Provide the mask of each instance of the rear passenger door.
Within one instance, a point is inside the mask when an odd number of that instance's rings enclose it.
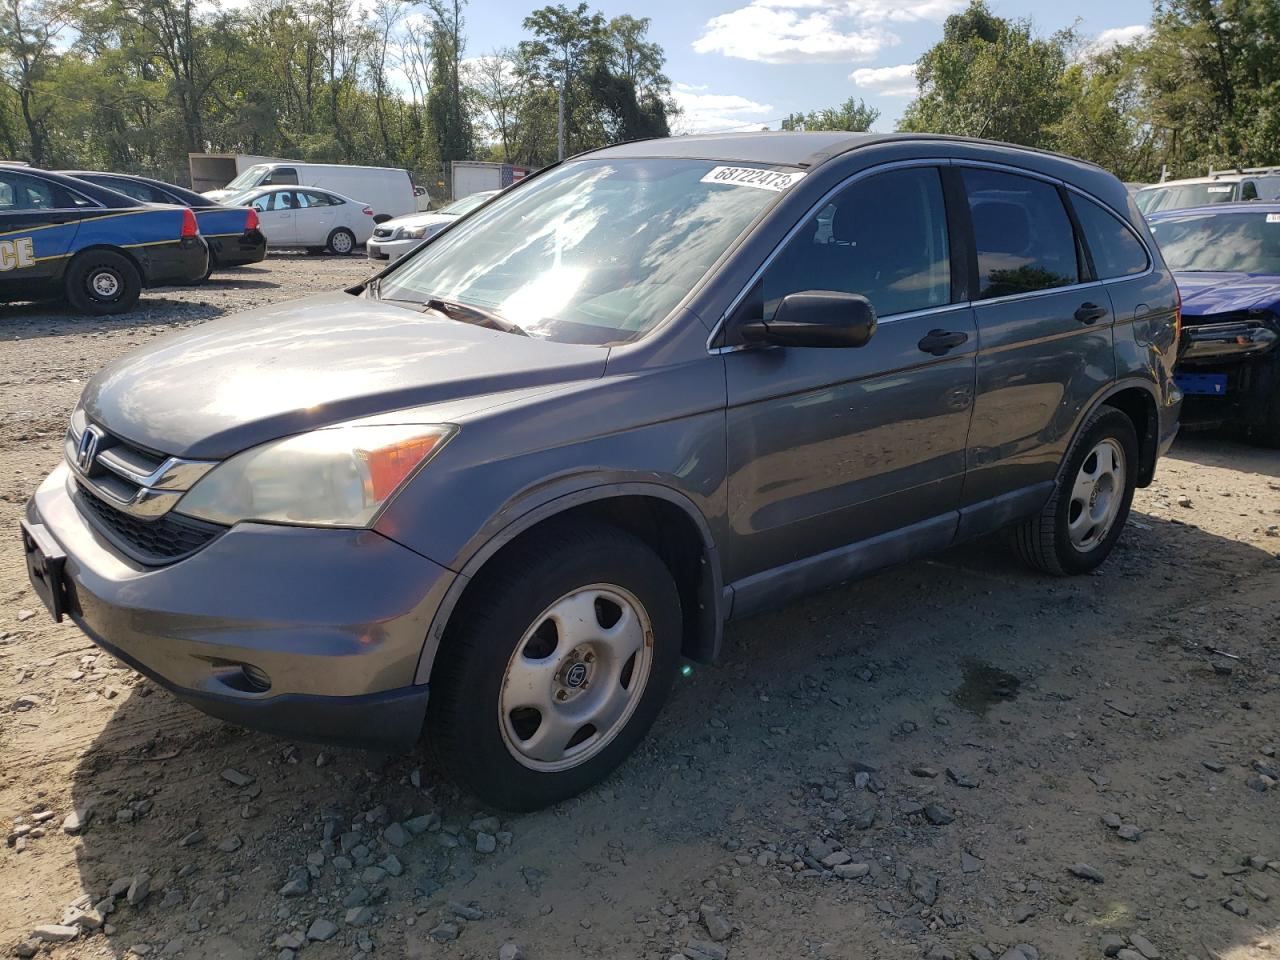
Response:
[[[337,209],[328,195],[317,191],[307,190],[296,190],[295,194],[298,205],[296,214],[298,242],[305,245],[320,246],[327,244],[330,231],[337,225],[335,221]]]
[[[251,205],[259,214],[261,232],[265,235],[269,243],[280,245],[293,245],[299,243],[295,218],[293,191],[287,190],[276,190],[264,194],[254,199]]]
[[[953,536],[965,464],[965,445],[972,399],[976,337],[966,291],[959,288],[940,168],[930,165],[882,171],[853,181],[793,232],[729,320],[729,343],[736,323],[771,318],[782,296],[808,290],[827,290],[866,295],[878,314],[878,327],[865,347],[838,349],[781,347],[732,351],[725,355],[728,396],[727,429],[729,461],[728,508],[734,539],[725,553],[726,579],[733,581],[928,521],[892,548],[928,549],[946,545]],[[737,613],[752,607],[750,581],[738,585]]]
[[[1083,246],[1078,241],[1064,186],[1032,173],[963,165],[957,167],[966,195],[976,254],[975,311],[980,347],[977,364],[977,389],[970,438],[961,535],[979,532],[1035,505],[1055,477],[1077,419],[1098,392],[1114,379],[1113,312],[1105,286],[1093,279]]]

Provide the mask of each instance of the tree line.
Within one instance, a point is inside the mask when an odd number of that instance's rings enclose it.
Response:
[[[257,0],[245,10],[224,10],[201,0],[0,0],[0,154],[48,167],[88,167],[184,177],[188,151],[236,152],[315,160],[405,166],[423,183],[436,183],[442,163],[457,159],[487,159],[538,167],[557,158],[557,114],[563,106],[566,155],[619,140],[668,135],[678,114],[661,46],[648,38],[648,17],[607,17],[583,3],[534,9],[522,22],[528,38],[512,47],[468,56],[465,0],[375,0],[371,8],[351,0]],[[946,19],[942,38],[916,62],[917,93],[898,124],[901,130],[977,136],[1051,149],[1095,161],[1128,181],[1197,174],[1209,166],[1280,164],[1280,3],[1275,0],[1155,0],[1150,29],[1122,44],[1098,45],[1075,27],[1040,36],[1029,19],[997,17],[983,0],[972,0],[967,9]],[[870,129],[880,112],[855,97],[837,107],[790,114],[782,129]]]
[[[377,0],[371,8],[349,0],[259,0],[245,10],[224,10],[198,0],[0,0],[0,154],[39,166],[149,172],[171,179],[184,177],[188,152],[247,153],[307,160],[403,166],[433,185],[444,161],[486,159],[537,167],[556,159],[559,100],[563,97],[565,151],[571,153],[620,140],[667,135],[677,110],[664,69],[664,50],[648,38],[650,19],[625,15],[609,18],[583,4],[535,9],[522,22],[529,37],[512,48],[467,56],[466,0]]]
[[[980,0],[974,0],[967,10],[946,19],[942,39],[920,58],[916,68],[918,96],[907,106],[900,129],[986,137],[1054,150],[1096,162],[1128,181],[1153,181],[1166,169],[1170,176],[1203,175],[1209,167],[1280,165],[1280,4],[1272,0],[1156,0],[1149,30],[1123,43],[1099,47],[1074,28],[1039,37],[1028,20],[999,18]]]

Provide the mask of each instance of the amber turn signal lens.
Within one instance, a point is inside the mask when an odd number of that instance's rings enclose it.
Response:
[[[419,464],[423,462],[443,439],[438,433],[404,440],[377,449],[356,451],[365,463],[372,494],[374,500],[381,501],[390,496]]]

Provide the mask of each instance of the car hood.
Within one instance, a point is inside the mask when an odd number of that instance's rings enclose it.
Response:
[[[1243,311],[1259,307],[1267,307],[1280,301],[1280,276],[1267,274],[1200,272],[1175,272],[1175,279],[1182,298],[1182,309],[1185,316],[1198,316]]]
[[[218,190],[204,191],[201,195],[216,202],[220,202],[233,195],[242,191],[236,191],[224,189],[216,189]]]
[[[381,224],[382,228],[406,228],[449,223],[456,219],[456,215],[442,214],[438,212],[425,212],[416,214],[411,214],[392,219]]]
[[[601,347],[558,343],[501,332],[341,292],[266,307],[205,324],[195,329],[166,337],[105,367],[88,385],[81,400],[88,418],[129,441],[161,453],[198,459],[222,459],[250,446],[336,422],[448,400],[601,377],[608,352]]]

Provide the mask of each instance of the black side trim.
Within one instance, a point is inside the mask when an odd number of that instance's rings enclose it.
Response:
[[[965,507],[961,509],[957,540],[966,540],[995,531],[1037,512],[1047,503],[1054,489],[1055,481],[1047,480],[1033,485],[1006,493]]]
[[[912,525],[748,576],[730,585],[734,601],[731,616],[735,619],[782,605],[790,600],[845,581],[943,549],[953,542],[957,527],[958,512],[950,512]]]

